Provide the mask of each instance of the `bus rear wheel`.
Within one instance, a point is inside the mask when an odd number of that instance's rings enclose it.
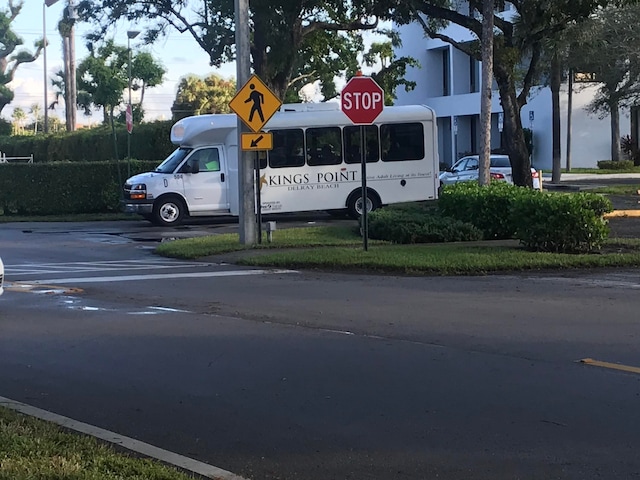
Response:
[[[353,191],[348,199],[347,204],[347,210],[348,214],[351,218],[358,219],[362,215],[364,204],[361,192],[361,190]],[[368,213],[373,211],[380,207],[380,203],[376,194],[368,190],[366,197],[366,210]]]
[[[181,224],[182,220],[186,213],[186,207],[182,199],[177,196],[171,195],[164,197],[162,197],[155,202],[152,215],[152,222],[157,225],[162,226],[177,226]]]

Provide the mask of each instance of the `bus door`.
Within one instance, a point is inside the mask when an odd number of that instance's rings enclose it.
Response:
[[[230,207],[228,197],[228,176],[226,172],[226,163],[219,147],[206,147],[195,150],[188,158],[186,162],[192,165],[197,163],[199,168],[198,173],[187,173],[183,175],[184,194],[187,201],[190,212],[228,211]]]

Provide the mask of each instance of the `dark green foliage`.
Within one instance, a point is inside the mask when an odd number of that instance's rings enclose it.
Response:
[[[104,213],[118,211],[122,185],[125,179],[128,166],[126,162],[122,161],[117,164],[113,162],[80,162],[70,163],[66,162],[34,164],[0,164],[0,215],[39,215],[93,213]],[[130,166],[132,175],[153,169],[158,162],[131,161]]]
[[[634,161],[630,160],[621,160],[617,161],[609,160],[602,160],[597,162],[597,168],[604,170],[629,170],[633,169],[634,165]]]
[[[369,236],[373,239],[384,240],[402,244],[463,241],[478,240],[482,238],[482,233],[472,225],[452,218],[441,217],[437,213],[419,209],[409,210],[386,208],[371,213],[369,223]]]
[[[114,159],[113,135],[109,127],[100,127],[99,128],[83,129],[70,133],[62,133],[47,135],[0,137],[0,150],[8,156],[27,156],[33,153],[35,163],[64,161],[79,162],[106,161]],[[159,122],[145,123],[135,126],[131,139],[131,157],[143,160],[152,160],[158,162],[165,158],[176,148],[170,141],[171,122]],[[118,150],[121,158],[126,155],[127,147],[127,133],[125,125],[121,125],[116,128],[118,143]]]
[[[640,166],[640,149],[636,145],[636,143],[633,138],[629,135],[621,136],[621,150],[625,155],[627,159],[633,162],[634,166]]]
[[[608,235],[607,221],[602,216],[612,210],[612,204],[606,197],[591,193],[544,193],[503,183],[493,183],[489,186],[483,187],[472,181],[444,187],[438,206],[441,213],[463,221],[471,223],[484,232],[485,239],[517,237],[526,248],[537,251],[570,253],[575,252],[586,252],[599,249]]]
[[[2,118],[0,118],[0,137],[4,136],[8,136],[11,135],[12,131],[12,123]]]
[[[542,194],[535,196],[520,198],[515,207],[513,219],[516,229],[516,236],[527,249],[538,251],[564,253],[572,253],[587,252],[600,249],[608,235],[609,229],[603,215],[613,210],[611,203],[607,198],[597,194],[589,193],[562,194],[554,193]]]
[[[462,182],[457,184],[445,186],[442,191],[438,205],[440,212],[445,216],[450,216],[459,220],[473,224],[482,231],[485,239],[504,239],[513,238],[515,231],[515,227],[511,219],[514,205],[519,198],[526,196],[537,196],[539,192],[526,188],[513,186],[504,182],[493,182],[488,186],[483,187],[474,182]]]

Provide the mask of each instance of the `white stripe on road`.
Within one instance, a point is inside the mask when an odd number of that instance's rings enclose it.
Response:
[[[84,434],[89,435],[144,455],[209,478],[223,480],[247,480],[242,477],[225,470],[160,448],[119,434],[41,409],[0,396],[0,405],[18,412],[41,419]]]
[[[58,284],[68,284],[121,282],[128,281],[153,280],[160,280],[184,278],[199,278],[220,277],[243,276],[298,273],[294,270],[237,270],[235,271],[201,272],[173,274],[128,275],[124,276],[88,277],[77,277],[49,279],[29,281],[28,283],[36,285],[45,284],[49,285]]]

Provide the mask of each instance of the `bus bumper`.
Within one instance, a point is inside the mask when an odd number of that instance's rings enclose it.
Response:
[[[130,201],[128,202],[122,202],[122,210],[126,213],[133,213],[147,215],[152,213],[153,209],[153,203],[145,202],[135,203]]]

